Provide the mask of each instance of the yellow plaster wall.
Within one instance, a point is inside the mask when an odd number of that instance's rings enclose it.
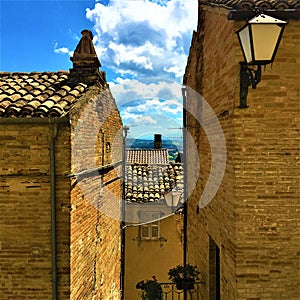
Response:
[[[133,300],[140,299],[139,296],[140,290],[137,290],[135,286],[141,280],[151,279],[154,274],[159,282],[168,282],[168,270],[178,264],[182,264],[183,256],[183,216],[179,215],[173,215],[160,221],[160,233],[161,238],[158,240],[147,240],[141,241],[139,238],[139,226],[126,228],[125,264],[125,300]]]

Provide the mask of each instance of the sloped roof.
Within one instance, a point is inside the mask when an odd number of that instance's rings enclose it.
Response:
[[[0,72],[0,117],[61,117],[66,115],[76,101],[88,88],[87,84],[81,83],[75,83],[69,80],[69,72],[56,72],[10,73]]]
[[[224,6],[230,9],[245,10],[254,10],[255,8],[267,10],[272,9],[278,10],[293,9],[300,9],[300,1],[298,0],[267,0],[269,1],[263,0],[200,0],[201,5],[202,4],[211,5],[215,5]]]
[[[167,164],[169,163],[169,159],[168,150],[166,149],[127,149],[126,151],[127,155],[126,156],[126,160],[127,164],[132,164],[136,163],[141,164]]]
[[[184,180],[183,173],[183,168],[182,164],[168,164],[164,165],[144,164],[126,164],[125,191],[125,200],[128,202],[142,203],[153,202],[157,201],[164,197],[164,194],[172,190],[176,190],[183,193]]]

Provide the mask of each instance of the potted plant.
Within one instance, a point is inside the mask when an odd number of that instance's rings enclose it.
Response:
[[[161,286],[157,281],[156,277],[154,276],[153,275],[152,280],[148,280],[144,281],[144,280],[141,281],[136,284],[136,288],[142,290],[142,300],[161,300],[162,298],[162,290]]]
[[[171,281],[176,284],[176,288],[179,290],[189,290],[194,289],[194,285],[195,281],[199,279],[199,275],[200,273],[197,269],[197,267],[189,264],[188,264],[184,266],[180,265],[177,265],[176,267],[169,270],[168,274]]]

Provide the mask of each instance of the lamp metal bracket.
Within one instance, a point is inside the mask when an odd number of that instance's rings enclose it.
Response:
[[[257,65],[257,69],[251,68],[244,62],[240,62],[240,103],[239,108],[246,108],[248,107],[247,102],[248,88],[250,85],[254,89],[256,89],[257,84],[260,82],[261,78],[261,65]]]

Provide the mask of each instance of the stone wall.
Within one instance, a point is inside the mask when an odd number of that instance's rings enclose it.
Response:
[[[228,10],[203,6],[199,14],[198,31],[194,33],[184,83],[198,92],[211,106],[219,120],[226,140],[227,154],[227,163],[223,181],[216,195],[209,205],[202,209],[196,208],[210,172],[211,162],[210,146],[205,131],[196,129],[199,125],[194,117],[188,113],[188,129],[198,146],[201,169],[197,185],[188,201],[188,262],[198,265],[208,283],[213,275],[209,267],[209,240],[213,240],[220,249],[220,279],[222,299],[298,299],[299,273],[300,264],[298,255],[299,249],[299,192],[299,99],[300,74],[299,47],[299,21],[290,21],[285,30],[274,64],[263,69],[262,79],[256,90],[249,89],[248,100],[249,109],[239,109],[239,61],[242,61],[242,55],[235,32],[244,23],[227,20]],[[187,168],[188,176],[195,176],[194,159],[196,153],[190,153],[188,145],[187,157],[188,161]],[[199,113],[202,105],[188,97],[188,112]],[[202,299],[209,299],[212,295],[209,284],[202,288]],[[205,121],[205,116],[200,117]]]

